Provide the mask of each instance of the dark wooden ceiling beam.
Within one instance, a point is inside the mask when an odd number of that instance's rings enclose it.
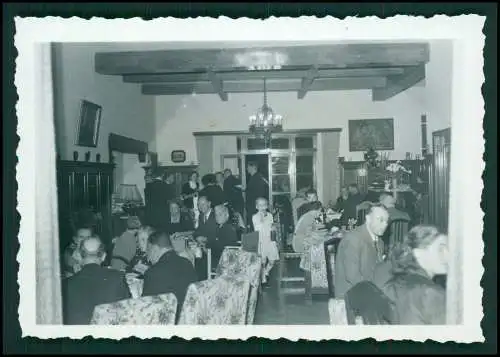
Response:
[[[218,94],[222,101],[227,101],[228,99],[228,94],[223,89],[223,81],[219,78],[217,76],[214,72],[210,71],[209,70],[208,75],[208,76],[215,92],[218,93]]]
[[[423,64],[416,67],[406,69],[404,73],[400,75],[393,76],[389,76],[387,80],[387,86],[380,88],[374,88],[372,92],[372,101],[384,101],[406,90],[420,82],[425,79],[425,65]]]
[[[298,99],[303,99],[316,78],[318,77],[318,71],[317,67],[312,67],[307,73],[307,75],[303,78],[301,83],[301,87],[298,92]]]
[[[353,77],[349,78],[317,79],[310,86],[309,91],[349,90],[365,89],[369,89],[386,86],[387,82],[385,77]],[[146,95],[184,95],[196,93],[197,94],[213,94],[218,93],[214,88],[211,82],[198,82],[194,83],[180,83],[158,84],[142,84],[142,93]],[[252,93],[263,92],[263,82],[257,81],[252,82],[232,81],[224,81],[222,87],[222,91],[226,93]],[[282,92],[299,91],[302,87],[302,82],[290,80],[288,81],[272,81],[266,82],[266,88],[268,92]]]
[[[273,47],[228,49],[205,49],[125,52],[100,52],[95,54],[95,71],[100,74],[111,75],[165,73],[188,72],[202,72],[210,68],[216,71],[241,69],[246,69],[252,66],[271,66],[278,65],[283,68],[290,67],[307,67],[311,66],[340,68],[372,66],[402,66],[415,65],[429,62],[429,43],[403,43],[393,44],[373,43],[365,44],[357,43],[355,44],[341,44],[306,46]]]
[[[214,72],[220,80],[234,80],[271,79],[303,78],[308,74],[307,70],[281,70],[259,71],[254,71],[244,70],[246,71]],[[380,76],[399,75],[404,73],[404,67],[384,67],[380,68],[359,68],[337,69],[318,69],[318,78],[324,78],[355,77],[373,77]],[[183,73],[161,74],[127,75],[123,75],[123,81],[127,83],[154,83],[177,82],[188,82],[209,81],[208,71],[203,73]]]

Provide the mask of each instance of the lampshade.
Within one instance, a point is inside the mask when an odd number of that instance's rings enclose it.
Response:
[[[142,203],[143,201],[142,197],[138,188],[137,185],[133,184],[120,184],[117,189],[116,193],[119,199],[123,201],[123,202],[127,202]]]

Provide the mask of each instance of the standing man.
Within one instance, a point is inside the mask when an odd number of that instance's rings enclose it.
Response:
[[[383,244],[382,237],[388,225],[389,215],[386,208],[380,204],[373,204],[369,209],[364,224],[349,232],[343,237],[339,245],[335,263],[335,298],[343,298],[346,292],[352,287],[358,283],[364,281],[373,281],[375,268],[377,264],[383,261]]]
[[[224,169],[224,181],[223,185],[224,191],[225,196],[232,209],[242,215],[243,215],[244,205],[244,201],[242,192],[241,181],[236,177],[235,177],[230,169]]]
[[[168,182],[163,181],[163,175],[161,171],[156,171],[153,176],[153,180],[146,185],[145,192],[147,212],[147,219],[149,224],[157,229],[161,229],[168,218],[169,208],[168,202],[175,197],[175,189],[173,183],[174,178],[172,174],[169,174],[167,178]]]
[[[256,212],[256,200],[261,197],[269,199],[269,183],[262,175],[258,170],[257,164],[253,162],[249,162],[247,167],[247,171],[249,175],[249,178],[246,190],[246,204],[247,226],[253,229],[252,217]]]

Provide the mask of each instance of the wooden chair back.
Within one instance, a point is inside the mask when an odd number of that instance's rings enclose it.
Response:
[[[364,224],[368,210],[373,203],[369,201],[365,201],[360,203],[360,204],[356,206],[356,215],[357,225],[359,226],[363,224]]]
[[[403,242],[405,237],[409,231],[410,219],[402,218],[392,220],[388,228],[389,232],[389,246],[388,248],[391,252],[393,248]]]

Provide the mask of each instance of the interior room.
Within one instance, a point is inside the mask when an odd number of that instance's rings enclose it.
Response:
[[[236,183],[229,189],[241,198],[241,210],[236,202],[227,211],[234,213],[238,240],[227,246],[221,255],[203,262],[207,280],[215,281],[229,275],[225,260],[252,249],[255,256],[261,256],[265,248],[249,248],[255,224],[255,196],[248,195],[256,177],[249,167],[253,167],[267,187],[265,196],[273,222],[270,242],[277,242],[277,259],[267,258],[269,272],[250,281],[248,305],[239,321],[235,322],[242,310],[219,313],[232,315],[228,324],[314,325],[343,324],[333,315],[337,305],[335,273],[341,239],[317,245],[321,263],[315,264],[314,248],[301,248],[301,221],[293,202],[314,193],[322,205],[319,211],[339,222],[329,232],[348,232],[368,222],[373,209],[355,206],[355,220],[341,221],[348,209],[338,206],[344,190],[352,187],[365,198],[358,202],[378,203],[383,193],[392,198],[396,208],[408,214],[409,220],[395,239],[401,244],[412,227],[420,225],[433,226],[445,235],[448,231],[449,179],[453,53],[453,43],[447,39],[418,42],[285,43],[53,43],[51,50],[53,73],[55,129],[56,133],[60,245],[61,255],[73,243],[81,214],[92,215],[94,232],[106,246],[107,258],[105,264],[113,264],[119,240],[126,234],[141,234],[140,227],[170,221],[177,211],[170,201],[176,200],[181,211],[194,220],[189,239],[177,231],[169,237],[174,248],[182,258],[193,247],[193,261],[198,262],[196,239],[190,239],[203,219],[197,207],[205,196],[187,193],[194,172],[198,175],[199,192],[210,186],[219,184],[227,199],[226,180],[211,184],[202,182],[226,173]],[[189,286],[184,304],[175,318],[186,324],[205,324],[209,317],[188,317],[186,301],[197,298]],[[159,193],[151,187],[165,184],[172,193],[171,199],[160,202]],[[435,285],[446,289],[444,274],[436,274]],[[252,264],[239,256],[242,270]],[[314,261],[304,270],[305,254]],[[134,226],[131,217],[138,217],[140,224]],[[220,280],[221,291],[228,281]],[[95,309],[92,323],[98,323]],[[79,273],[71,272],[66,280]],[[257,241],[263,241],[258,230]],[[61,257],[61,270],[66,261]]]

